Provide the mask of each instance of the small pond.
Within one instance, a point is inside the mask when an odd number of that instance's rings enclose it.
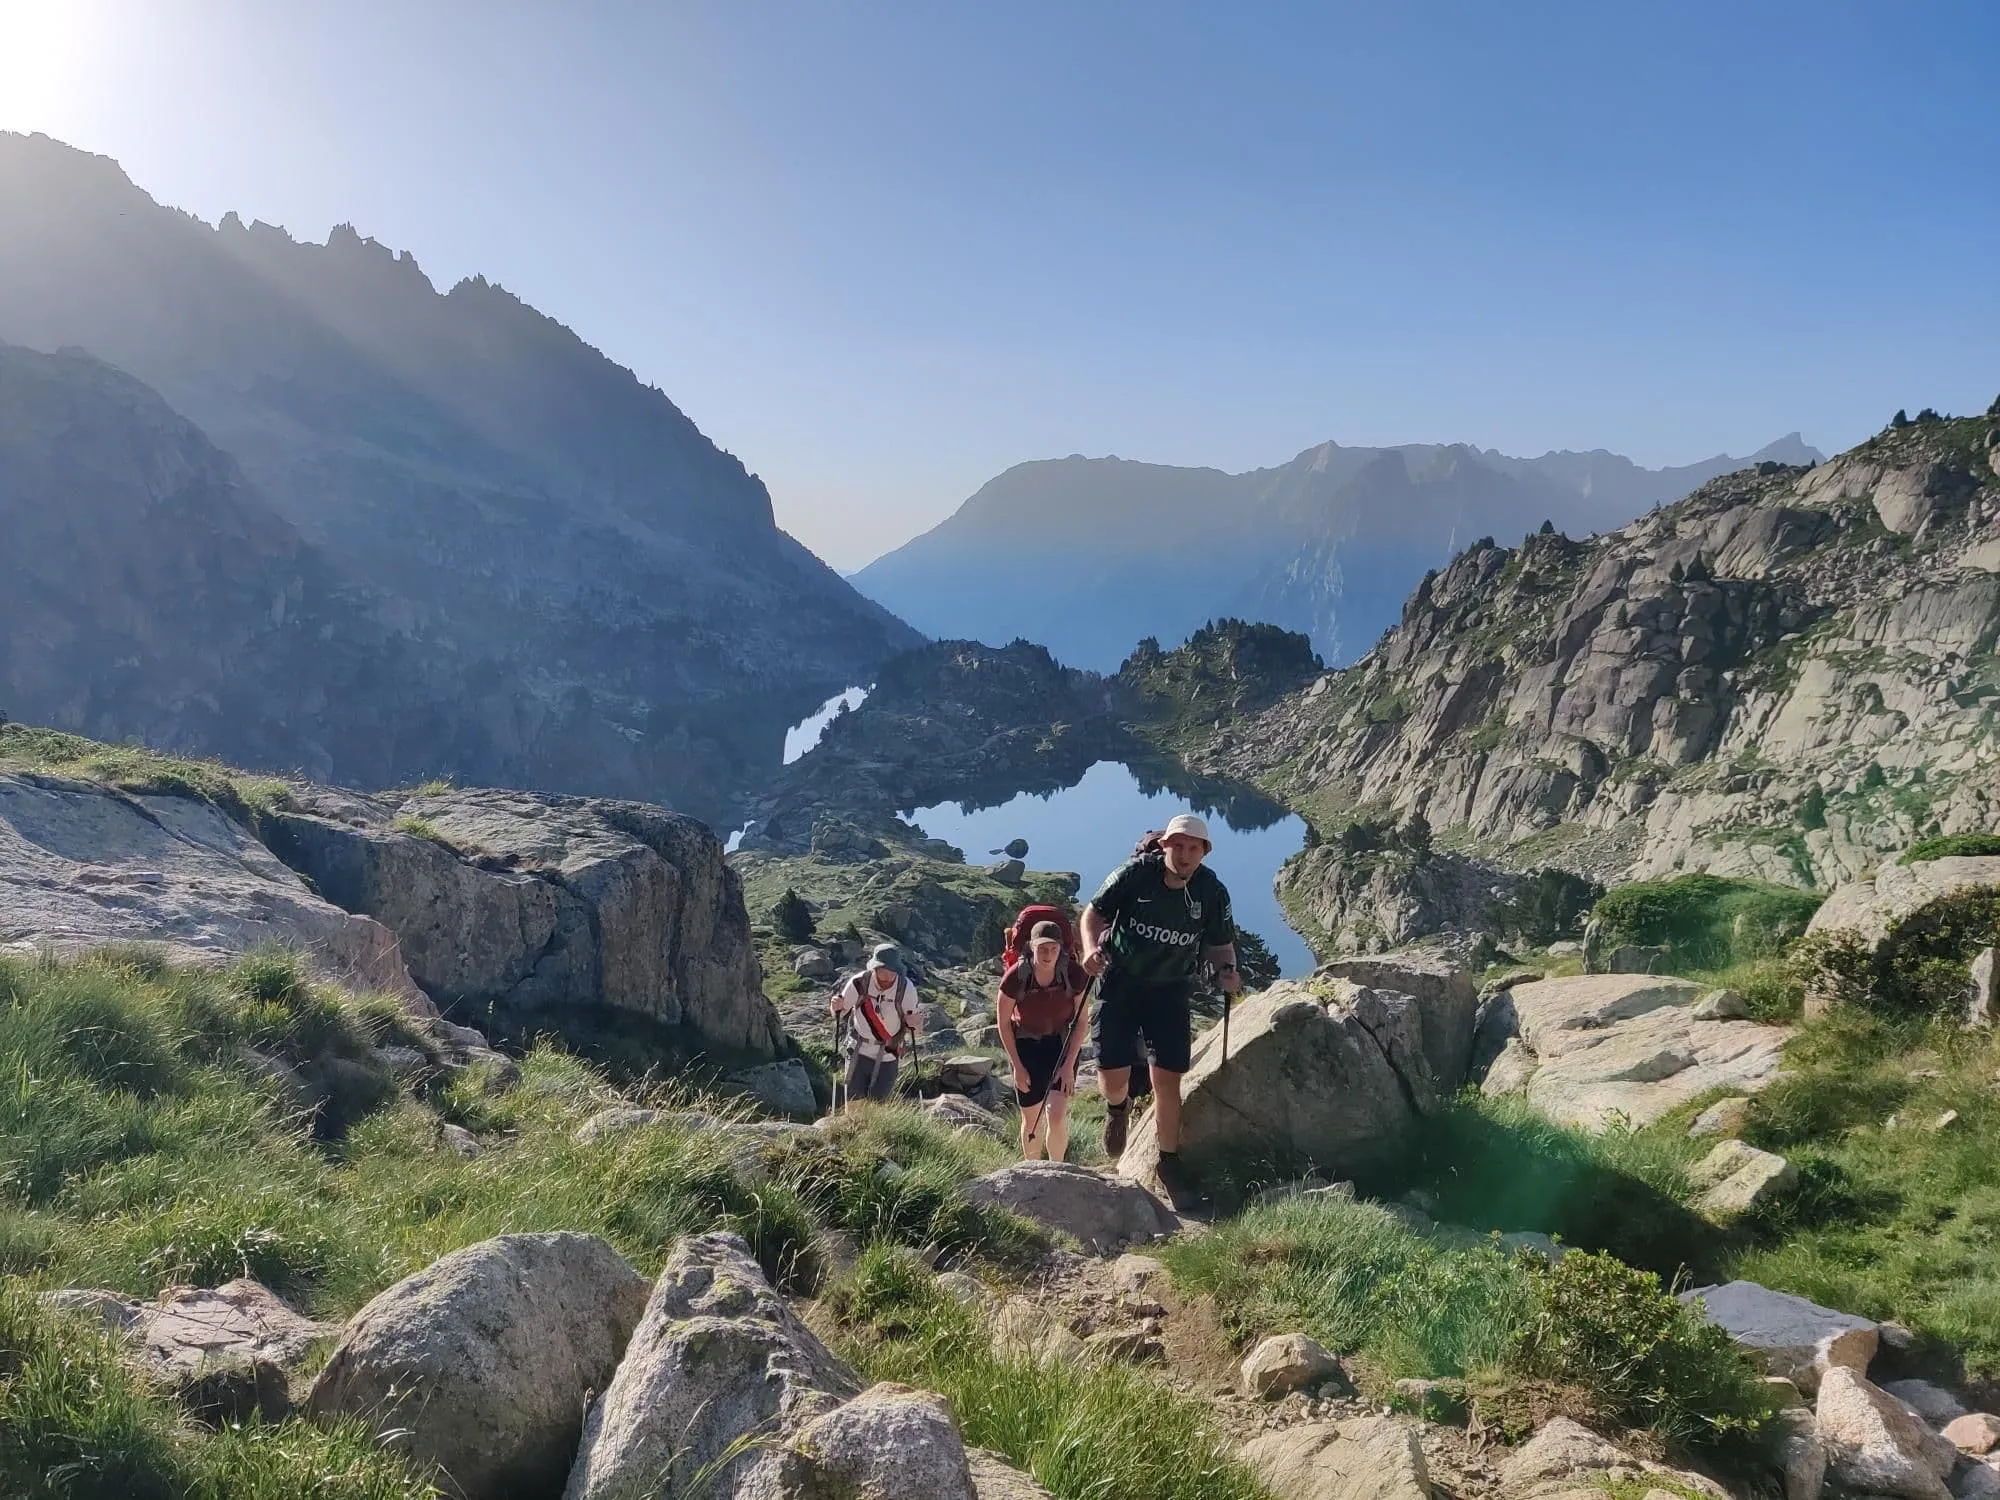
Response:
[[[1075,785],[1048,795],[1022,793],[997,806],[973,810],[949,802],[904,814],[927,834],[958,846],[973,864],[988,862],[1012,839],[1027,839],[1029,868],[1079,872],[1085,898],[1126,857],[1141,834],[1161,827],[1173,814],[1190,810],[1189,800],[1165,789],[1147,790],[1129,767],[1114,761],[1097,761]],[[1262,818],[1262,826],[1238,826],[1223,812],[1197,808],[1207,815],[1215,846],[1209,862],[1229,889],[1237,924],[1265,939],[1288,977],[1310,974],[1314,963],[1308,947],[1286,922],[1271,885],[1282,861],[1302,848],[1306,830],[1302,819],[1289,814]]]

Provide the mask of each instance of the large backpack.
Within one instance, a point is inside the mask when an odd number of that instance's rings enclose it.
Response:
[[[1047,904],[1036,904],[1023,908],[1017,915],[1005,938],[1003,953],[1003,973],[1027,955],[1031,933],[1034,927],[1044,921],[1053,922],[1061,929],[1065,956],[1073,960],[1081,960],[1080,941],[1068,912],[1060,907]]]
[[[1135,844],[1131,858],[1134,861],[1164,860],[1163,830],[1149,830]]]

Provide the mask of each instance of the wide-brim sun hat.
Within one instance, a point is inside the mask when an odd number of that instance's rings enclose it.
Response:
[[[890,943],[884,943],[876,946],[871,952],[869,962],[871,968],[888,968],[899,974],[904,973],[904,957],[899,947]]]
[[[1174,817],[1167,824],[1161,835],[1161,841],[1178,836],[1187,836],[1198,840],[1207,848],[1212,850],[1213,845],[1206,822],[1198,816],[1191,814],[1181,814]]]

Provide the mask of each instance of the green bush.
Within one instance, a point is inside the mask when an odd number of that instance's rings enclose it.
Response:
[[[1774,1408],[1755,1371],[1721,1328],[1684,1306],[1663,1287],[1657,1275],[1629,1267],[1610,1255],[1574,1252],[1555,1261],[1530,1262],[1537,1307],[1519,1335],[1510,1361],[1524,1373],[1580,1385],[1599,1403],[1603,1416],[1624,1425],[1652,1427],[1671,1442],[1697,1449],[1754,1446]]]
[[[815,928],[814,918],[810,907],[794,888],[788,886],[771,908],[773,926],[781,938],[790,943],[806,943],[813,939]]]
[[[2000,939],[2000,891],[1965,890],[1933,902],[1892,924],[1884,940],[1871,948],[1855,931],[1843,929],[1810,934],[1788,954],[1788,961],[1800,984],[1831,1006],[1873,1008],[1888,1014],[1943,1016],[1956,1014],[1963,1005],[1970,961],[1978,951]]]
[[[1950,857],[1981,857],[2000,856],[2000,833],[1962,833],[1927,838],[1914,843],[1897,862],[1904,865]]]
[[[1800,935],[1824,898],[1823,893],[1755,881],[1689,873],[1664,880],[1632,883],[1613,889],[1597,902],[1590,915],[1600,926],[1608,947],[1632,944],[1667,947],[1667,967],[1713,969],[1777,953],[1786,943]]]

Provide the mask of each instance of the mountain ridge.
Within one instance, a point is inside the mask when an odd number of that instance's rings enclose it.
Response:
[[[1065,662],[1113,671],[1139,637],[1178,641],[1210,618],[1258,618],[1306,633],[1330,661],[1352,660],[1394,619],[1401,600],[1427,566],[1439,566],[1475,535],[1525,532],[1548,520],[1562,530],[1591,533],[1680,495],[1722,472],[1769,461],[1816,461],[1818,455],[1794,432],[1743,460],[1725,456],[1651,471],[1602,450],[1521,459],[1460,443],[1349,447],[1329,441],[1304,449],[1286,464],[1236,473],[1107,457],[1030,460],[992,478],[945,520],[849,576],[865,593],[896,604],[927,634],[1000,643],[1021,636],[1048,645]],[[1153,576],[1160,561],[1198,554],[1200,570],[1181,570],[1171,599]],[[1035,551],[1033,567],[1021,559],[1052,530],[1063,546]]]
[[[77,347],[143,383],[238,465],[247,484],[366,597],[375,629],[454,663],[459,680],[443,700],[457,745],[486,745],[471,761],[439,742],[433,769],[482,781],[667,802],[719,820],[763,768],[777,769],[786,726],[921,637],[776,527],[766,486],[737,458],[720,450],[662,393],[505,289],[473,276],[441,294],[414,260],[342,226],[320,246],[232,213],[215,226],[155,202],[113,163],[40,136],[0,135],[0,340],[44,352]],[[168,724],[148,729],[194,751]]]

